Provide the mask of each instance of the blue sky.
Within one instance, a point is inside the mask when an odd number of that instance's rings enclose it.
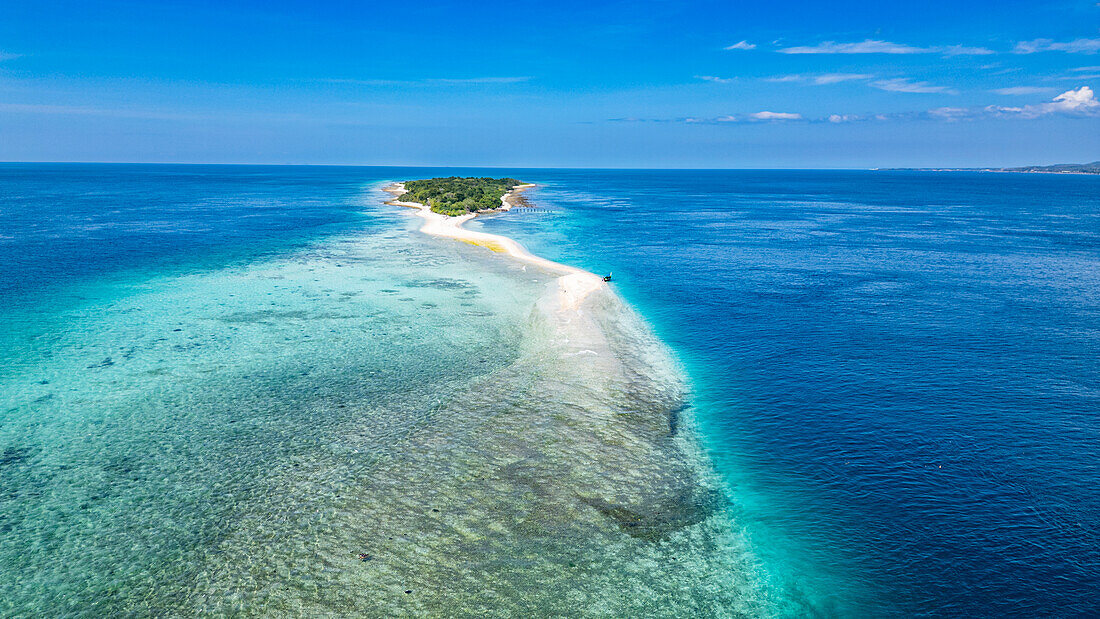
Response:
[[[796,167],[973,166],[1100,160],[1100,2],[1093,0],[898,3],[853,1],[764,3],[712,2],[403,2],[65,2],[8,0],[0,20],[0,161],[118,161],[587,167]]]

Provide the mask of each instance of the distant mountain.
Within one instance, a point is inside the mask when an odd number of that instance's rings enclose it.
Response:
[[[1060,164],[1045,166],[1032,166],[1009,168],[1005,168],[1004,171],[1021,172],[1060,173],[1077,173],[1100,174],[1100,161],[1083,164]]]

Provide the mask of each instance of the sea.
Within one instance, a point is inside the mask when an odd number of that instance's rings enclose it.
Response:
[[[592,170],[0,163],[0,616],[651,616],[683,617],[1096,616],[1100,609],[1100,176],[920,171]],[[383,187],[394,181],[452,175],[509,176],[537,184],[520,208],[478,217],[466,227],[512,237],[537,255],[611,277],[610,286],[569,316],[550,308],[555,276],[484,248],[424,235],[410,209],[387,205]]]

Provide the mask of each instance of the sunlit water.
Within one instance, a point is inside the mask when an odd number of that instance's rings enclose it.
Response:
[[[598,294],[579,317],[560,315],[547,300],[552,277],[483,249],[421,235],[409,212],[382,204],[385,180],[499,171],[378,168],[2,165],[0,186],[0,615],[389,614],[649,616],[971,614],[1091,614],[1100,578],[1100,502],[1096,411],[1100,409],[1100,178],[912,173],[507,171],[541,185],[527,196],[535,207],[475,220],[471,226],[514,236],[543,256],[614,275],[614,287],[646,320],[612,294]]]

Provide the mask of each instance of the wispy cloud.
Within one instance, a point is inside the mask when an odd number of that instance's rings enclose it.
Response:
[[[971,109],[958,107],[941,107],[930,110],[926,113],[930,118],[935,119],[949,121],[955,121],[963,119],[970,116],[974,113]]]
[[[706,118],[691,117],[675,119],[676,122],[682,122],[692,124],[733,124],[799,121],[804,120],[803,115],[796,113],[763,111],[747,114],[737,114]]]
[[[1092,54],[1100,52],[1100,38],[1091,39],[1081,38],[1072,41],[1060,42],[1042,38],[1029,41],[1018,42],[1013,51],[1018,54],[1028,54],[1040,52],[1055,51],[1070,53],[1077,53]]]
[[[743,40],[725,47],[724,50],[750,50],[755,49],[758,45],[748,42],[747,40]]]
[[[618,117],[616,118],[611,118],[607,119],[607,122],[623,123],[640,123],[655,122],[653,123],[662,122],[671,122],[673,119],[661,119],[637,117]],[[682,119],[686,121],[688,119]]]
[[[855,122],[869,119],[870,117],[861,115],[849,114],[832,114],[825,119],[830,123],[837,124]]]
[[[453,84],[508,84],[525,82],[533,79],[529,76],[509,76],[507,77],[482,77],[460,78],[432,78],[424,81],[430,82]]]
[[[955,122],[988,119],[1015,119],[1028,120],[1057,115],[1066,117],[1087,118],[1100,117],[1100,102],[1091,88],[1083,86],[1065,92],[1045,102],[1015,107],[991,105],[980,107],[940,107],[922,111],[862,114],[833,114],[823,117],[805,117],[797,113],[764,111],[747,114],[735,114],[716,117],[654,118],[622,118],[608,119],[613,122],[634,122],[712,124],[726,124],[795,122],[841,124],[877,121],[934,121]]]
[[[969,47],[960,45],[921,47],[878,40],[867,39],[861,42],[840,43],[833,41],[826,41],[814,46],[799,46],[782,48],[776,51],[786,54],[928,54],[933,53],[951,56],[960,55],[987,55],[995,53],[991,50],[980,47]]]
[[[725,78],[716,76],[702,75],[696,75],[695,78],[706,81],[722,84],[729,84],[737,81],[737,78]]]
[[[1041,94],[1053,92],[1057,92],[1055,88],[1046,87],[1016,86],[1018,87],[1010,87],[995,89],[992,92],[1003,95],[1024,95]]]
[[[607,120],[611,122],[654,123],[679,123],[701,125],[726,125],[749,124],[763,124],[768,123],[777,124],[797,122],[822,122],[823,119],[809,119],[798,113],[765,111],[752,113],[725,115],[714,117],[650,118],[630,117],[612,118]]]
[[[750,118],[755,120],[770,121],[801,120],[802,116],[796,113],[773,112],[769,111],[761,111],[749,115]]]
[[[942,46],[929,48],[931,53],[940,53],[946,56],[975,55],[992,55],[998,53],[993,50],[982,47],[976,47],[957,45],[951,45],[949,46]]]
[[[824,74],[813,76],[811,80],[814,85],[825,85],[839,83],[848,81],[870,79],[876,76],[869,74],[845,73],[833,73],[829,74]]]
[[[1075,72],[1075,73],[1068,75],[1047,77],[1046,80],[1051,81],[1078,81],[1085,80],[1100,79],[1100,72],[1095,73]]]
[[[987,75],[1003,75],[1020,72],[1022,69],[1018,67],[1012,67],[1000,68],[996,65],[987,65],[978,68],[981,70],[987,72]]]
[[[957,94],[955,91],[945,86],[938,86],[922,81],[913,81],[906,78],[892,78],[894,79],[879,80],[872,82],[871,86],[885,91],[907,93],[918,93],[922,94],[935,93]]]
[[[222,110],[185,110],[128,108],[114,107],[91,107],[74,105],[26,103],[0,103],[0,112],[34,115],[88,116],[186,122],[234,122],[241,123],[264,122],[323,124],[345,126],[372,126],[376,121],[358,116],[339,118],[318,116],[299,112],[261,112],[257,111],[237,112]]]
[[[430,78],[407,80],[378,79],[332,78],[319,80],[327,83],[372,86],[390,86],[409,85],[442,84],[460,85],[467,84],[473,85],[480,84],[511,84],[529,81],[533,78],[529,76],[491,76],[487,77],[451,78]]]
[[[803,82],[815,85],[826,85],[839,83],[849,81],[871,79],[876,76],[870,74],[848,73],[828,73],[824,74],[816,74],[804,75],[798,74],[772,77],[764,79],[771,82]]]
[[[413,84],[418,82],[407,80],[371,79],[339,78],[323,78],[316,81],[323,83],[369,86],[381,86],[404,85]]]
[[[210,116],[193,113],[181,113],[169,111],[121,108],[101,108],[81,106],[48,104],[0,103],[0,111],[24,114],[48,115],[85,116],[96,116],[158,120],[209,120]]]
[[[0,50],[0,61],[4,61],[13,59],[21,57],[23,55],[19,54],[11,53]]]
[[[869,54],[873,53],[894,54],[911,54],[926,53],[923,48],[877,40],[868,39],[862,42],[854,43],[839,43],[831,41],[827,41],[814,46],[799,46],[783,48],[777,51],[786,54]]]

